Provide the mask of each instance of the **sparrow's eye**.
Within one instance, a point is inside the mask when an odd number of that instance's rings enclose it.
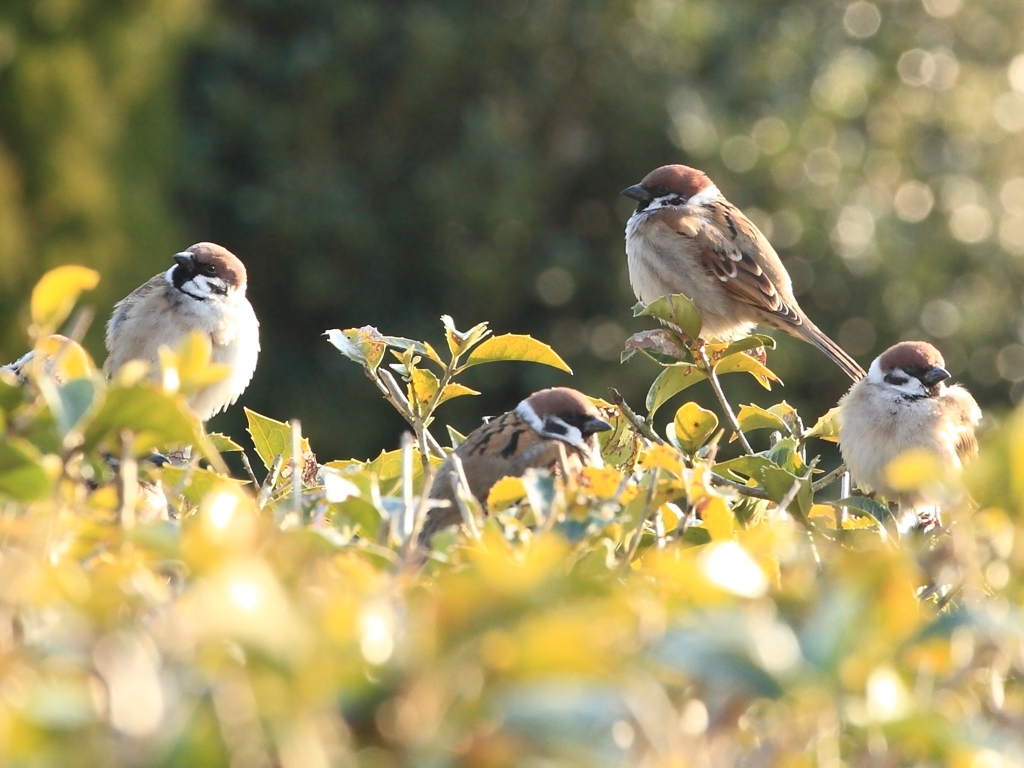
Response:
[[[909,381],[909,378],[898,372],[893,371],[886,374],[884,379],[886,383],[892,384],[897,386],[905,384]]]
[[[214,265],[208,263],[199,266],[199,272],[204,275],[209,276],[216,276],[216,269]]]

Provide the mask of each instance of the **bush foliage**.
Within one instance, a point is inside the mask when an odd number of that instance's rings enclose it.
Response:
[[[687,341],[700,317],[678,296],[639,310],[683,329],[641,333],[624,353],[650,355],[663,367],[646,400],[646,413],[678,403],[664,437],[624,403],[600,402],[613,427],[602,444],[606,465],[563,478],[542,470],[494,486],[487,514],[469,504],[465,530],[438,534],[424,563],[414,534],[429,506],[423,488],[441,456],[437,409],[452,398],[477,394],[457,380],[468,366],[522,360],[565,368],[555,350],[526,336],[492,335],[483,323],[463,333],[444,317],[442,345],[385,335],[370,327],[328,331],[328,343],[359,366],[408,423],[413,437],[372,460],[318,461],[299,426],[247,411],[248,438],[204,434],[181,394],[209,380],[208,351],[196,340],[161,358],[160,387],[136,368],[107,383],[78,343],[53,335],[80,291],[95,286],[96,273],[68,267],[45,277],[32,299],[35,358],[0,376],[0,763],[6,766],[357,766],[1014,765],[1024,760],[1020,600],[1024,579],[1020,413],[992,433],[968,482],[977,501],[950,505],[941,534],[899,537],[884,505],[864,498],[825,502],[816,456],[832,432],[828,417],[802,419],[790,405],[741,406],[734,416],[757,450],[720,461],[717,447],[734,436],[728,418],[686,400],[687,389],[735,372],[772,385],[765,336],[700,348]],[[144,457],[193,444],[201,463],[156,468]],[[253,453],[258,463],[252,478],[232,478],[220,456],[225,452]],[[947,482],[920,460],[895,468],[902,483]],[[162,488],[172,515],[151,499]]]

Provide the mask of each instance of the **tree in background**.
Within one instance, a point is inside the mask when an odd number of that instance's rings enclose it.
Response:
[[[126,75],[121,123],[110,117],[110,100],[74,88],[81,109],[57,123],[32,102],[53,91],[28,80],[32,47],[19,42],[2,74],[4,87],[27,95],[0,108],[6,160],[25,170],[0,175],[0,193],[12,197],[22,227],[4,230],[2,247],[21,253],[19,283],[4,268],[5,314],[42,267],[29,258],[97,265],[122,294],[167,263],[168,254],[198,239],[219,240],[240,255],[250,269],[250,294],[263,323],[265,353],[245,401],[262,412],[302,418],[314,443],[330,456],[367,454],[394,443],[401,424],[319,336],[323,328],[370,324],[422,338],[446,311],[463,327],[487,319],[497,331],[530,333],[551,343],[578,372],[574,385],[598,395],[611,383],[638,401],[653,370],[616,362],[625,336],[642,326],[632,323],[621,231],[630,205],[616,193],[659,164],[682,161],[702,168],[761,226],[789,265],[801,304],[819,324],[863,362],[899,337],[925,337],[940,345],[954,374],[995,408],[1017,398],[1024,375],[1019,265],[1024,254],[1024,174],[1019,137],[1024,125],[1024,10],[1015,4],[925,0],[922,4],[710,2],[345,2],[227,0],[216,4],[188,47],[174,45],[197,4],[149,3],[145,13],[116,5],[107,11],[108,32],[83,11],[54,38],[39,25],[40,3],[15,13],[14,33],[76,50],[83,64],[53,69]],[[824,411],[846,387],[840,373],[785,339],[772,361],[801,410]],[[499,367],[479,375],[488,399],[452,403],[453,420],[471,428],[481,413],[500,413],[530,389],[567,379]],[[74,191],[63,196],[38,193],[48,167]],[[69,137],[98,137],[72,157],[61,151]],[[152,78],[127,64],[133,55],[150,63]],[[165,30],[146,46],[138,29]],[[80,203],[105,189],[106,206]],[[171,82],[178,83],[176,115],[168,100]],[[177,213],[176,235],[168,226],[167,205]],[[28,130],[33,119],[50,131]],[[741,402],[759,396],[739,389]]]

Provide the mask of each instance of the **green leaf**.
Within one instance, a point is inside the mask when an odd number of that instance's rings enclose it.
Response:
[[[748,455],[715,464],[715,472],[729,479],[737,480],[742,482],[749,478],[759,482],[763,468],[775,466],[771,460],[762,455]]]
[[[445,365],[432,346],[428,343],[409,339],[401,337],[381,335],[380,338],[390,347],[403,350],[411,349],[442,366]]]
[[[562,370],[571,374],[572,370],[551,347],[527,335],[505,334],[487,339],[474,348],[461,368],[463,369],[479,364],[500,361],[520,361],[540,363]]]
[[[698,309],[690,299],[681,294],[674,294],[669,297],[660,297],[648,305],[641,303],[634,306],[634,317],[641,316],[651,316],[670,324],[674,326],[691,339],[695,339],[699,336],[702,325],[702,319]]]
[[[887,530],[895,535],[896,529],[896,521],[888,505],[868,496],[852,496],[836,501],[824,502],[836,508],[845,507],[855,515],[871,517]]]
[[[703,408],[693,402],[687,402],[677,410],[673,422],[670,426],[669,438],[677,448],[689,454],[693,453],[702,446],[718,426],[718,417],[711,411]]]
[[[29,442],[21,438],[8,436],[0,444],[0,493],[10,496],[22,501],[28,501],[43,498],[53,491],[53,481],[45,469],[40,452]]]
[[[803,474],[806,466],[799,452],[799,447],[795,438],[787,437],[779,441],[768,450],[766,454],[767,458],[780,467],[794,473]]]
[[[170,498],[170,491],[173,490],[186,498],[191,504],[196,505],[202,501],[204,497],[225,483],[243,486],[250,482],[236,479],[209,469],[197,467],[184,467],[167,464],[160,469],[159,473]]]
[[[331,329],[324,333],[330,343],[340,351],[342,355],[372,371],[376,370],[384,356],[387,346],[385,339],[373,326],[365,326],[360,328],[352,328],[342,331],[338,329]]]
[[[3,371],[0,374],[0,408],[4,411],[9,411],[13,410],[24,402],[25,396],[25,388],[18,384],[16,375],[11,372]],[[9,380],[6,376],[10,376]]]
[[[62,440],[67,440],[69,435],[82,421],[87,412],[92,408],[97,398],[97,382],[91,379],[84,378],[74,380],[55,389],[56,399],[50,403],[50,397],[46,398],[49,404]],[[44,395],[50,394],[44,388]]]
[[[252,438],[255,449],[265,468],[269,470],[273,463],[275,456],[282,455],[282,466],[286,466],[291,458],[291,428],[289,424],[267,417],[246,408],[244,409],[248,422],[248,432]],[[309,441],[302,437],[300,446],[303,454],[310,452]]]
[[[63,322],[70,313],[82,292],[95,288],[101,277],[97,271],[77,265],[68,265],[55,268],[44,275],[34,287],[31,298],[31,319],[39,335],[52,332]]]
[[[737,415],[740,427],[745,432],[760,429],[768,429],[777,430],[787,435],[793,434],[791,430],[782,418],[769,410],[764,409],[756,405],[752,404],[741,406]]]
[[[460,432],[449,425],[446,427],[452,449],[456,449],[465,439],[465,435]]]
[[[693,385],[704,380],[708,377],[692,363],[677,363],[666,367],[653,382],[647,394],[646,403],[649,421],[658,409],[673,396]]]
[[[230,437],[222,433],[208,433],[207,437],[212,445],[219,453],[237,452],[241,452],[245,449]]]
[[[774,502],[780,503],[791,493],[795,484],[798,488],[796,494],[786,508],[788,512],[805,521],[813,503],[813,492],[809,478],[801,478],[777,466],[766,466],[761,471],[760,483]]]
[[[121,434],[125,431],[133,433],[132,452],[135,457],[142,457],[158,449],[199,443],[200,424],[180,396],[167,394],[149,385],[142,384],[130,387],[116,387],[109,390],[99,410],[86,427],[83,447],[88,451],[102,444],[120,454],[122,450]]]

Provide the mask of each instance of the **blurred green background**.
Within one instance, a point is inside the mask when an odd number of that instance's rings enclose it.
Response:
[[[553,345],[577,371],[573,379],[536,365],[487,366],[466,378],[485,395],[456,401],[441,411],[463,432],[542,385],[571,383],[595,396],[616,385],[638,407],[657,369],[644,361],[617,362],[625,336],[650,325],[633,318],[621,232],[632,205],[617,193],[662,163],[683,162],[700,167],[764,230],[787,263],[804,310],[863,364],[899,338],[925,338],[939,345],[952,372],[997,413],[1024,393],[1024,317],[1020,297],[1024,246],[1024,4],[1002,0],[873,2],[530,0],[403,2],[380,0],[19,0],[0,7],[0,360],[13,359],[26,350],[27,293],[45,269],[68,262],[93,266],[103,274],[86,346],[102,361],[102,327],[114,302],[170,263],[171,254],[198,240],[215,240],[239,254],[249,269],[249,295],[262,322],[263,355],[242,404],[277,418],[299,417],[321,459],[368,455],[395,445],[403,423],[357,370],[320,337],[324,329],[361,325],[441,343],[439,314],[450,313],[461,328],[487,319],[496,332],[529,333]],[[727,379],[731,400],[769,404],[783,396],[810,419],[834,404],[848,382],[812,348],[786,338],[768,361],[787,384],[781,395]],[[211,425],[238,435],[245,421],[237,407]]]

